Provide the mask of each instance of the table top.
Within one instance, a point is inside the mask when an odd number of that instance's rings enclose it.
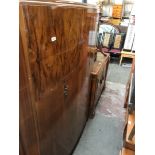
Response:
[[[122,54],[135,55],[135,53],[134,52],[130,52],[122,50],[121,53]]]

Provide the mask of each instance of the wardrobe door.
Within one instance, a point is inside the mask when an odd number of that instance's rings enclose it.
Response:
[[[19,60],[19,117],[19,126],[20,134],[19,132],[20,140],[19,138],[20,148],[20,155],[40,155],[39,146],[39,142],[37,129],[34,112],[33,109],[32,101],[32,97],[30,91],[29,76],[27,68],[27,62],[25,57],[23,45],[23,41],[21,38],[21,33],[19,39],[20,43]]]
[[[87,23],[87,13],[94,9],[87,10],[89,6],[77,4],[75,5],[69,2],[43,1],[22,1],[20,4],[22,15],[23,24],[21,26],[22,36],[27,43],[25,46],[25,54],[27,57],[27,67],[29,71],[29,84],[31,87],[31,96],[30,100],[32,103],[32,110],[34,115],[35,133],[37,135],[40,155],[69,155],[72,151],[76,144],[86,123],[88,111],[89,85],[89,76],[90,72],[87,65],[88,59],[88,37],[91,26]],[[92,20],[91,25],[94,25]],[[26,137],[31,140],[29,136]]]
[[[62,118],[64,98],[64,88],[63,83],[60,79],[62,75],[61,64],[61,57],[54,54],[52,49],[54,45],[51,42],[48,31],[50,26],[50,20],[47,20],[48,16],[48,10],[44,5],[43,7],[30,5],[20,5],[20,28],[22,35],[22,39],[25,45],[25,54],[27,58],[26,69],[30,71],[28,75],[22,68],[21,71],[22,78],[24,75],[28,78],[29,82],[23,81],[23,83],[29,85],[31,89],[31,93],[25,88],[26,91],[28,91],[28,95],[26,94],[20,94],[20,102],[21,108],[20,113],[21,124],[20,127],[21,135],[21,139],[23,139],[24,148],[28,153],[25,155],[38,155],[33,149],[31,152],[31,148],[36,148],[40,151],[40,155],[69,155],[64,148],[65,148],[66,143],[64,138],[65,132],[63,132],[63,122]],[[27,131],[22,125],[24,125],[25,128],[25,122],[29,128]],[[33,140],[36,133],[38,142]],[[25,105],[30,106],[32,101],[33,106],[29,107],[21,107]],[[24,123],[21,116],[26,117]],[[30,115],[34,114],[34,118],[30,117]],[[21,61],[22,65],[24,62],[22,59]],[[19,86],[22,86],[21,82]],[[19,80],[22,82],[22,79]],[[30,101],[30,105],[28,104]],[[37,147],[34,145],[38,145]]]
[[[63,90],[63,85],[64,84],[60,83],[55,87],[50,89],[52,90],[46,94],[42,96],[37,100],[35,104],[36,108],[38,124],[40,139],[40,145],[41,155],[57,155],[62,154],[66,155],[67,154],[64,148],[66,144],[64,139],[63,136],[65,133],[63,130],[63,121],[62,119],[64,99]],[[61,144],[63,144],[63,148],[62,146]]]

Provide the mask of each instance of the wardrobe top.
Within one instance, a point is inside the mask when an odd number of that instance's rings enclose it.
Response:
[[[83,3],[71,1],[63,0],[20,0],[19,2],[23,4],[39,5],[57,5],[63,7],[63,6],[67,6],[72,7],[70,6],[75,7],[83,7],[88,8],[97,9],[97,7],[95,5]]]

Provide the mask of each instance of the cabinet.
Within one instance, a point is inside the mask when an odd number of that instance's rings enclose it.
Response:
[[[19,124],[20,132],[20,155],[70,155],[73,151],[84,128],[88,118],[89,108],[90,74],[93,64],[93,59],[89,55],[89,47],[88,43],[89,37],[89,31],[96,31],[97,13],[96,7],[84,4],[64,2],[53,0],[37,1],[22,1],[19,6],[20,18],[20,52],[19,50],[20,58],[20,93],[20,126]]]
[[[91,80],[90,97],[90,108],[89,113],[90,111],[89,116],[91,118],[93,118],[95,114],[95,108],[99,99],[101,94],[105,87],[106,81],[107,72],[110,58],[110,55],[106,53],[107,54],[103,54],[99,52],[98,51],[96,60],[93,66],[93,68],[91,74]]]

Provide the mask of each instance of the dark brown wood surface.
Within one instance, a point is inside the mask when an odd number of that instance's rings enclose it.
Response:
[[[75,3],[50,1],[21,1],[19,6],[20,16],[20,155],[67,155],[71,154],[80,136],[88,117],[89,103],[90,74],[94,61],[92,57],[90,57],[89,52],[90,47],[87,40],[91,39],[89,35],[89,31],[95,31],[97,18],[96,9],[91,5],[83,5],[79,3]],[[51,41],[54,36],[55,40]]]
[[[20,35],[20,43],[19,62],[19,83],[20,81],[19,86],[19,112],[20,120],[19,118],[20,132],[19,134],[20,138],[20,155],[34,154],[39,155],[39,147],[36,124],[34,119],[34,115],[32,105],[32,100],[30,92],[28,73],[26,67],[26,62],[25,57],[23,51],[23,45],[22,40]]]
[[[104,90],[106,83],[107,72],[109,64],[110,56],[109,54],[105,54],[98,52],[97,53],[97,58],[93,66],[91,74],[91,78],[90,95],[90,104],[89,117],[92,118],[95,116],[95,108],[102,92]]]

